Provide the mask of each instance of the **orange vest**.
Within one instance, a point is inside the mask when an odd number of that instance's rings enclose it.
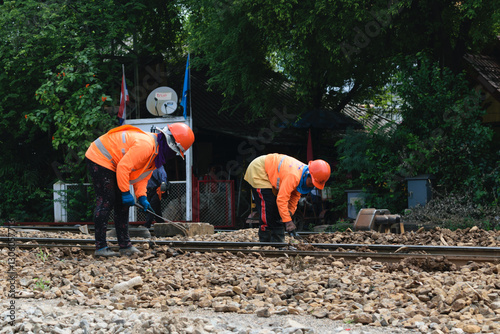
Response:
[[[268,154],[265,159],[265,169],[272,186],[278,190],[277,201],[277,206],[283,222],[287,222],[292,220],[289,210],[293,214],[295,213],[301,194],[296,189],[300,182],[303,170],[307,165],[292,157],[277,153],[273,154]]]
[[[129,184],[133,184],[136,197],[146,196],[146,189],[147,183],[155,168],[154,160],[158,153],[158,148],[157,135],[152,133],[147,133],[134,126],[128,125],[124,125],[116,128],[112,129],[94,141],[88,149],[85,155],[88,159],[99,165],[116,172],[117,181],[120,191],[125,192],[130,190]]]

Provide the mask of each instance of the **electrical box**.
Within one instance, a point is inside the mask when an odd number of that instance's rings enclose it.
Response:
[[[432,199],[432,183],[435,177],[431,174],[422,174],[414,177],[406,178],[408,187],[408,208],[412,208],[418,205],[423,206]]]
[[[365,207],[365,192],[362,190],[346,190],[347,196],[347,217],[350,219],[356,219],[359,211],[360,211],[360,209]]]

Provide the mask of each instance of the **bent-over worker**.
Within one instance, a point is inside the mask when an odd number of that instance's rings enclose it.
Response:
[[[104,256],[130,255],[141,252],[132,245],[128,231],[129,207],[135,205],[135,200],[130,191],[130,185],[133,185],[136,198],[145,211],[151,210],[151,206],[146,197],[147,193],[146,187],[151,174],[155,169],[164,164],[170,154],[179,154],[184,158],[185,151],[190,148],[194,141],[194,133],[185,123],[173,123],[161,129],[156,128],[160,133],[147,133],[136,127],[129,125],[125,125],[112,129],[97,139],[91,144],[86,153],[87,166],[94,187],[96,198],[96,207],[94,213],[94,217],[96,248],[95,256]],[[110,214],[114,208],[114,221],[119,248],[119,253],[113,251],[107,246],[106,235],[107,224]]]
[[[260,242],[285,242],[285,229],[289,232],[297,229],[291,218],[296,210],[301,194],[307,194],[314,188],[323,189],[330,176],[331,172],[329,164],[323,160],[313,160],[305,164],[294,158],[286,155],[275,153],[261,156],[253,160],[247,168],[244,178],[252,187],[252,193],[259,215],[259,229],[258,233]]]

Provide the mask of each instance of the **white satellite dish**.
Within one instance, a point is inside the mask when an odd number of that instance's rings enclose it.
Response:
[[[172,88],[168,87],[158,87],[151,92],[148,96],[146,102],[146,108],[152,115],[157,116],[165,116],[173,113],[177,108],[177,102],[178,98],[176,92]]]

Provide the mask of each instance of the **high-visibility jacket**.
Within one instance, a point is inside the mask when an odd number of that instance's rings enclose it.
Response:
[[[292,215],[295,213],[301,194],[297,191],[297,187],[300,183],[303,170],[307,165],[292,157],[281,154],[268,154],[265,159],[265,170],[268,176],[268,178],[273,187],[278,190],[277,199],[277,206],[283,222],[287,222],[292,220],[289,211]]]
[[[112,129],[94,141],[88,149],[85,155],[88,159],[99,165],[116,172],[117,181],[120,191],[124,192],[129,191],[129,184],[133,185],[136,197],[147,196],[146,186],[148,181],[156,167],[154,161],[158,153],[158,148],[157,135],[152,133],[147,133],[134,126],[128,125],[124,125]]]
[[[258,189],[272,189],[273,185],[270,183],[269,178],[266,172],[265,167],[265,163],[266,155],[263,155],[254,159],[249,165],[245,173],[244,178],[253,188]]]

